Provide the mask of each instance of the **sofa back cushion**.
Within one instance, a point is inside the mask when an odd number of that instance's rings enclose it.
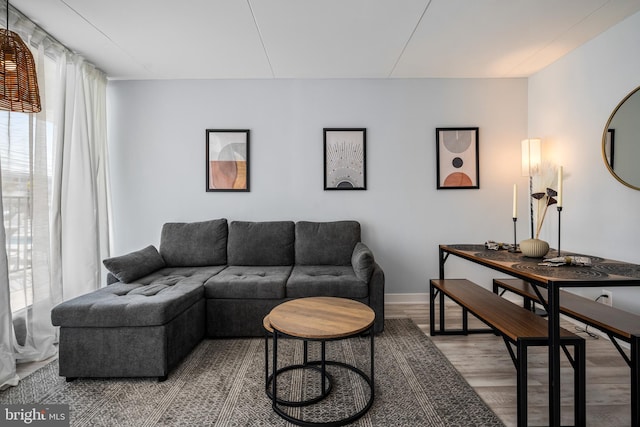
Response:
[[[227,236],[228,228],[226,218],[201,222],[183,223],[167,223],[163,225],[161,236],[160,253],[168,267],[208,266],[223,265],[227,263]]]
[[[361,240],[360,224],[356,221],[318,222],[310,222],[302,221],[295,224],[295,262],[299,265],[351,265],[351,259],[355,245]]]
[[[254,222],[232,221],[229,226],[228,251],[228,265],[249,266],[281,266],[294,265],[294,223],[290,221],[264,222]]]

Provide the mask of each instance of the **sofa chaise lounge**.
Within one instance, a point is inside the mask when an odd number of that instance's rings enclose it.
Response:
[[[61,303],[52,310],[52,323],[60,328],[59,360],[60,374],[70,380],[77,377],[158,377],[162,379],[205,337],[263,336],[262,319],[273,307],[289,299],[313,296],[332,296],[350,298],[368,304],[376,313],[374,334],[384,329],[384,274],[369,248],[361,242],[360,225],[357,221],[315,222],[300,221],[249,222],[218,220],[190,223],[168,223],[163,226],[159,250],[152,246],[125,255],[104,260],[105,267],[109,270],[106,287]]]

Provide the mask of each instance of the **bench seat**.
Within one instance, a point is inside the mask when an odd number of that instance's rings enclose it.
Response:
[[[566,291],[560,291],[560,312],[566,315],[614,336],[628,342],[635,336],[640,336],[640,316],[629,312],[594,301]],[[517,294],[531,301],[540,302],[532,284],[519,279],[493,279],[494,293],[498,293],[500,288]],[[547,295],[547,289],[538,289],[544,300],[546,305]]]
[[[517,426],[527,426],[527,350],[529,346],[548,346],[548,322],[535,314],[466,279],[431,279],[430,284],[430,335],[463,334],[470,332],[467,323],[467,312],[471,313],[503,337],[506,345],[517,371]],[[585,389],[585,343],[584,339],[565,329],[560,327],[561,344],[574,370],[574,409],[575,425],[585,425],[585,420],[581,418],[586,404]],[[446,330],[444,323],[444,295],[463,307],[463,330]],[[439,313],[440,320],[437,329],[435,323],[435,299],[440,295]],[[573,346],[574,350],[572,358],[566,348],[567,344]],[[509,343],[516,345],[517,356],[513,351]],[[476,330],[472,332],[482,332],[482,330]]]
[[[560,295],[560,313],[568,316],[593,327],[607,334],[613,344],[630,368],[631,420],[638,420],[640,408],[640,316],[623,310],[619,309],[561,290]],[[531,308],[531,302],[540,302],[540,296],[547,303],[547,290],[538,288],[539,296],[531,283],[518,279],[493,279],[493,289],[496,294],[502,289],[512,292],[524,298],[525,307]],[[617,341],[619,339],[630,344],[630,349],[627,353]]]

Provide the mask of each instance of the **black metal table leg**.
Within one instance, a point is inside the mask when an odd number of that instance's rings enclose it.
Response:
[[[631,363],[630,365],[631,371],[631,425],[636,426],[640,425],[640,359],[640,336],[633,335],[630,344]]]
[[[309,367],[312,365],[320,365],[321,368],[313,367],[321,371],[321,378],[322,386],[324,389],[326,379],[331,377],[326,372],[326,366],[338,366],[350,370],[358,375],[366,382],[370,389],[370,395],[368,400],[364,407],[354,414],[348,417],[338,420],[327,422],[318,422],[308,421],[293,417],[280,408],[278,405],[291,406],[307,406],[318,402],[311,399],[293,404],[278,399],[276,393],[276,383],[278,374],[289,369],[298,369],[301,367],[293,365],[277,369],[277,342],[279,333],[274,330],[273,337],[273,350],[274,354],[273,361],[273,373],[270,378],[272,387],[272,407],[275,412],[284,419],[289,422],[297,425],[310,427],[315,426],[329,426],[334,427],[343,426],[352,423],[363,416],[372,406],[374,399],[374,369],[375,365],[374,336],[372,329],[373,325],[366,331],[370,336],[370,373],[368,375],[360,369],[347,363],[338,361],[326,360],[326,355],[325,340],[319,340],[321,343],[321,360],[317,361],[307,361],[304,367]],[[329,383],[327,392],[322,398],[326,397],[331,389],[331,383]]]

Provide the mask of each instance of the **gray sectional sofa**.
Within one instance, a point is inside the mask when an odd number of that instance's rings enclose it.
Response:
[[[315,296],[334,296],[354,299],[369,305],[377,313],[373,332],[378,333],[384,329],[384,274],[369,248],[360,241],[360,224],[355,221],[320,222],[247,222],[218,220],[190,223],[168,223],[163,226],[159,250],[152,246],[129,254],[104,260],[108,272],[108,286],[62,303],[52,310],[52,323],[60,328],[59,361],[60,375],[72,379],[78,377],[164,377],[205,337],[263,336],[262,319],[272,308],[288,299]]]

